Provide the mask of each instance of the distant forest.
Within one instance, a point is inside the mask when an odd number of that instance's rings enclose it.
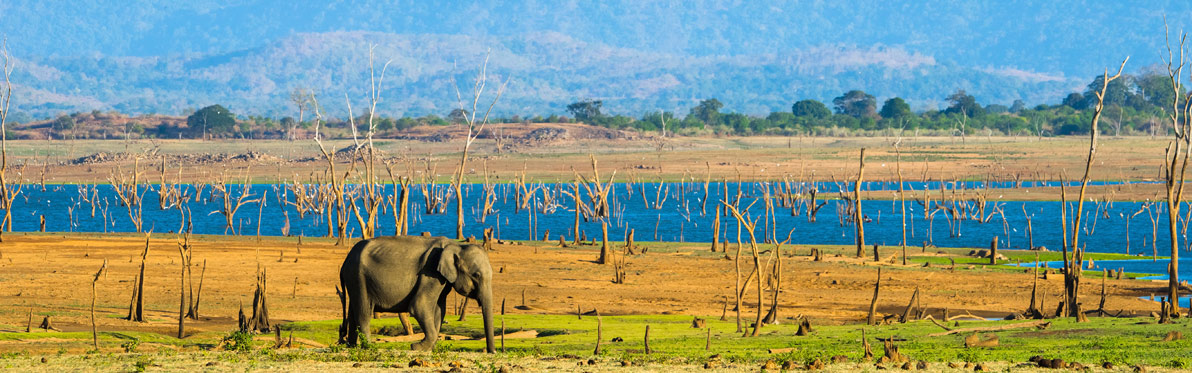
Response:
[[[849,90],[827,103],[808,98],[794,102],[789,111],[773,112],[763,117],[721,111],[723,104],[716,98],[704,99],[684,113],[662,111],[646,113],[639,117],[603,114],[601,100],[579,100],[567,106],[568,115],[514,115],[490,120],[503,123],[583,123],[607,128],[671,136],[729,135],[832,136],[865,136],[900,130],[909,135],[987,135],[1054,136],[1087,134],[1096,100],[1093,90],[1102,87],[1099,76],[1082,92],[1072,92],[1058,104],[1027,107],[1020,99],[1009,106],[997,104],[984,105],[963,90],[957,90],[946,98],[949,105],[942,110],[913,111],[903,98],[893,97],[879,104],[874,96],[860,90]],[[213,105],[188,113],[184,117],[152,116],[130,117],[115,113],[81,112],[42,121],[32,121],[13,127],[12,138],[201,138],[294,138],[314,128],[308,114],[301,120],[291,117],[238,116],[221,105]],[[1168,77],[1157,73],[1124,76],[1110,82],[1105,95],[1101,131],[1109,135],[1164,135],[1164,125],[1173,107],[1174,90]],[[419,126],[445,126],[463,122],[467,112],[456,108],[444,116],[394,117],[379,115],[373,118],[379,137],[401,137],[403,131]],[[351,137],[351,121],[343,118],[330,118],[324,120],[323,131],[330,137]],[[368,131],[368,116],[367,112],[354,119],[359,132]],[[295,113],[301,103],[304,113],[309,114],[308,102],[294,101]],[[291,97],[303,97],[297,92]]]

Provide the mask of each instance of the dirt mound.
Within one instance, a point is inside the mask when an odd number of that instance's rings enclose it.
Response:
[[[87,165],[111,162],[116,162],[129,161],[133,160],[135,156],[132,153],[122,152],[111,153],[107,152],[98,152],[86,156],[80,157],[69,162],[70,164],[79,165]]]
[[[522,146],[538,145],[576,140],[599,139],[637,139],[641,137],[637,132],[617,130],[577,123],[494,123],[485,126],[484,130],[476,136],[481,139],[495,139],[508,144]],[[448,126],[423,126],[412,128],[399,135],[397,138],[430,142],[443,142],[462,141],[467,134],[467,127],[460,125]]]
[[[282,159],[265,153],[253,151],[249,151],[249,152],[231,157],[232,160],[241,161],[253,162],[268,163],[279,162],[283,161]]]

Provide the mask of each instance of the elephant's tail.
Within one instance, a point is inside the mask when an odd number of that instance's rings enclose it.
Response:
[[[348,321],[347,298],[347,294],[343,287],[344,285],[341,280],[341,284],[336,286],[336,292],[341,304],[342,317],[338,332],[338,342],[336,343],[342,344],[346,343],[349,319]]]

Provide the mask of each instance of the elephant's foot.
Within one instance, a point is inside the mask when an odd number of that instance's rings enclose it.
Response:
[[[422,340],[411,345],[411,349],[417,351],[432,351],[435,344],[435,341],[431,340]]]

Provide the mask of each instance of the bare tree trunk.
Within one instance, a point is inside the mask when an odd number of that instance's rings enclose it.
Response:
[[[867,325],[876,325],[875,312],[876,314],[876,304],[880,291],[881,269],[879,266],[877,276],[878,274],[877,280],[875,283],[874,293],[868,313],[867,318]]]
[[[860,152],[858,176],[854,188],[854,215],[856,230],[856,257],[861,258],[863,254],[865,244],[862,207],[860,193],[861,187],[863,180],[865,148],[861,148]]]
[[[94,277],[92,283],[92,293],[90,309],[90,313],[93,341],[93,347],[95,351],[99,351],[97,332],[95,309],[97,294],[97,282],[106,269],[107,260],[105,260],[103,264]]]

